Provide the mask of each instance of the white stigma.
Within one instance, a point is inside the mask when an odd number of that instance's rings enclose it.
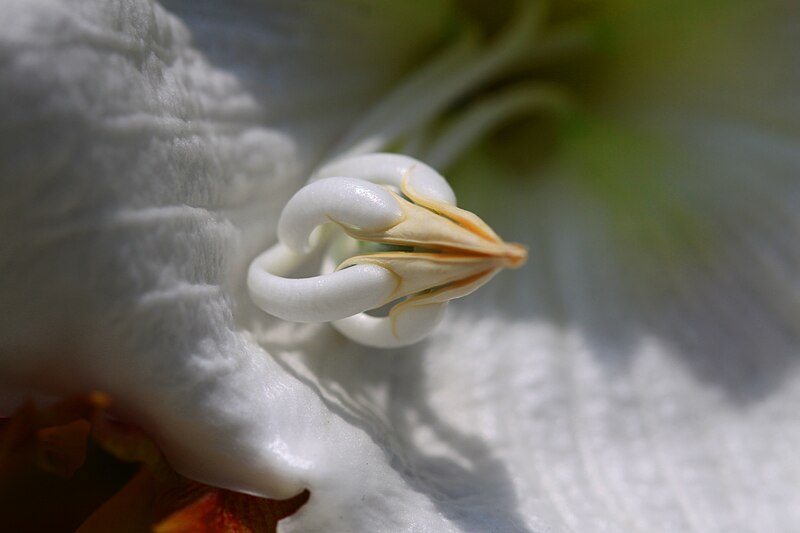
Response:
[[[446,180],[430,167],[410,157],[391,154],[368,154],[334,162],[317,172],[310,183],[295,194],[283,210],[278,225],[278,243],[255,259],[248,270],[248,289],[253,300],[263,311],[286,320],[300,322],[331,322],[342,334],[359,343],[384,348],[403,346],[418,342],[433,332],[443,317],[449,300],[467,295],[485,283],[503,267],[515,268],[524,263],[527,253],[521,245],[503,242],[478,216],[456,207],[455,195]],[[300,279],[287,278],[314,250],[326,245],[320,276]],[[387,317],[372,316],[365,312],[402,299],[391,308]],[[374,253],[358,254],[358,241],[376,243]],[[331,222],[338,232],[322,231],[317,228]]]

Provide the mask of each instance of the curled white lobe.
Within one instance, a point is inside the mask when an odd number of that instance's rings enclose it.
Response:
[[[285,207],[278,224],[278,243],[254,259],[248,273],[248,287],[253,301],[263,310],[282,319],[300,322],[332,322],[342,334],[362,344],[386,348],[412,344],[428,336],[443,318],[449,300],[467,295],[485,283],[503,267],[515,268],[524,263],[527,253],[523,246],[504,242],[478,217],[455,206],[455,195],[446,180],[430,167],[410,157],[391,154],[368,154],[333,162],[317,172],[310,184],[298,191]],[[286,278],[309,254],[320,246],[327,246],[320,276],[301,279]],[[402,299],[389,310],[388,316],[373,316],[366,312]],[[341,229],[332,235],[314,230],[331,221]],[[371,250],[367,253],[358,253],[358,242]]]

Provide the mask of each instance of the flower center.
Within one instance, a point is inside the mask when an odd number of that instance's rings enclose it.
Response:
[[[477,216],[456,206],[455,195],[446,180],[428,165],[444,169],[481,138],[505,122],[530,113],[563,114],[571,104],[560,86],[528,79],[530,66],[581,46],[585,31],[571,22],[543,32],[548,1],[520,0],[505,27],[484,45],[475,27],[464,23],[455,42],[387,96],[345,135],[328,160],[334,161],[317,171],[308,185],[291,198],[281,216],[278,229],[279,243],[251,263],[247,281],[253,301],[266,312],[287,320],[303,322],[332,322],[339,331],[357,342],[382,348],[413,344],[431,333],[440,321],[449,301],[471,293],[504,268],[517,268],[524,263],[528,253],[522,245],[506,243]],[[321,276],[303,279],[287,278],[312,249],[324,248]],[[366,312],[399,300],[385,316],[373,316]],[[418,158],[376,152],[395,150]]]

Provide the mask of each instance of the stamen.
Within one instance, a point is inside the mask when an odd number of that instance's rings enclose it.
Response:
[[[441,85],[442,80],[456,72],[464,69],[479,56],[480,48],[476,32],[466,29],[461,35],[458,41],[436,57],[393,91],[354,126],[331,153],[331,157],[338,158],[378,151],[387,147],[394,139],[424,121],[450,102],[444,90],[439,98],[432,99],[427,96],[431,90]],[[415,110],[413,115],[408,114],[408,110]]]
[[[335,162],[323,168],[311,183],[296,193],[284,210],[278,224],[279,242],[254,260],[248,272],[248,286],[254,302],[266,312],[287,320],[303,322],[333,321],[341,332],[356,341],[373,346],[390,347],[415,343],[431,333],[443,316],[448,301],[471,293],[504,267],[516,268],[524,262],[527,252],[520,245],[505,243],[478,217],[455,206],[455,196],[444,178],[427,165],[409,157],[389,154],[369,154]],[[321,276],[292,280],[284,277],[300,265],[310,251],[331,238],[332,242],[323,258]],[[397,246],[402,250],[354,255],[356,239]],[[399,298],[406,299],[392,307],[388,317],[373,317],[364,313]],[[331,221],[342,230],[329,239],[317,228]],[[335,256],[347,257],[336,268]]]
[[[585,19],[579,19],[560,23],[550,28],[542,34],[540,39],[525,53],[520,55],[517,60],[510,68],[513,72],[522,71],[529,71],[533,68],[556,63],[565,59],[578,57],[583,54],[591,53],[596,46],[598,41],[602,36],[595,23]]]
[[[437,115],[460,97],[477,88],[516,62],[529,50],[538,30],[542,26],[547,4],[546,0],[518,0],[518,10],[510,18],[510,23],[493,44],[480,53],[476,46],[474,32],[467,31],[461,40],[393,92],[353,128],[333,152],[335,158],[385,149],[391,143]]]
[[[534,83],[529,83],[506,89],[493,95],[485,97],[454,119],[441,133],[425,154],[424,159],[437,168],[446,168],[451,164],[463,153],[493,130],[509,120],[526,114],[540,112],[562,113],[568,108],[568,99],[563,91],[549,85]]]

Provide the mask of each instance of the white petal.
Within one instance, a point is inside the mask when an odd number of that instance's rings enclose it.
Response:
[[[783,531],[799,525],[798,495],[793,491],[799,464],[793,451],[800,443],[800,433],[794,407],[800,399],[797,279],[775,278],[775,272],[798,272],[797,248],[785,249],[786,228],[767,229],[774,214],[761,200],[745,213],[759,227],[749,227],[733,212],[719,216],[729,198],[720,186],[705,204],[715,220],[714,240],[688,258],[664,257],[659,250],[632,249],[621,239],[608,208],[579,191],[558,188],[536,192],[542,215],[526,219],[534,230],[530,244],[542,259],[515,285],[496,279],[494,301],[465,302],[472,310],[452,306],[451,338],[435,341],[425,367],[433,411],[443,426],[481,440],[503,466],[492,470],[507,483],[497,493],[513,491],[520,504],[515,508],[534,530],[537,518],[553,531]],[[795,191],[762,190],[763,201],[800,193]],[[504,321],[486,317],[484,309],[494,306],[510,314]],[[736,146],[745,161],[757,158],[759,152],[746,144]],[[756,172],[740,171],[741,181],[751,181],[769,168],[761,165]],[[447,438],[439,437],[439,443],[454,456],[461,451]],[[649,264],[630,260],[655,253]],[[771,151],[773,163],[785,159]],[[798,162],[782,161],[798,170]]]
[[[620,231],[611,206],[560,174],[520,194],[502,232],[530,244],[531,265],[499,278],[471,298],[451,304],[449,317],[427,345],[380,360],[370,351],[340,346],[333,358],[330,351],[309,345],[304,362],[327,397],[372,434],[393,458],[395,468],[461,532],[478,528],[501,531],[781,531],[797,529],[800,519],[796,481],[800,467],[795,450],[800,446],[800,425],[795,411],[800,399],[800,334],[797,322],[800,217],[788,209],[797,202],[800,189],[765,187],[757,180],[781,167],[800,171],[800,162],[792,152],[780,153],[780,142],[763,147],[746,136],[729,165],[719,166],[698,212],[713,228],[677,257],[664,256],[665,249],[643,247]],[[369,524],[375,530],[426,527],[402,499],[393,505],[382,500],[386,521]],[[312,503],[286,524],[286,531],[306,531],[322,511]],[[730,208],[740,199],[723,188],[733,174],[747,187],[751,204],[745,212]],[[368,516],[377,502],[337,501],[344,512]],[[697,149],[708,149],[721,138],[708,130],[689,141]],[[673,176],[688,183],[708,180],[707,168],[694,168],[695,173]],[[378,481],[369,488],[383,500],[397,497]],[[656,219],[662,230],[671,233],[670,219]],[[363,466],[362,475],[380,466]],[[316,492],[321,500],[338,497]],[[788,225],[775,225],[777,215]]]
[[[254,127],[267,104],[256,97],[255,64],[223,61],[238,56],[225,46],[198,58],[175,21],[128,1],[123,15],[110,8],[104,21],[45,2],[7,3],[2,57],[21,57],[0,67],[4,151],[0,176],[2,322],[3,378],[16,380],[45,366],[63,389],[108,386],[179,457],[220,465],[222,472],[187,471],[227,484],[281,495],[301,485],[312,487],[312,500],[282,527],[287,531],[528,531],[611,530],[785,531],[800,523],[796,498],[798,430],[797,239],[796,138],[720,122],[696,129],[676,124],[700,159],[713,147],[718,155],[704,168],[678,173],[715,244],[711,257],[696,252],[706,236],[689,244],[692,268],[680,269],[622,240],[616,206],[568,183],[508,194],[517,203],[501,233],[532,245],[530,265],[453,307],[448,330],[422,348],[377,357],[324,328],[276,324],[257,333],[275,361],[236,329],[252,320],[240,284],[248,261],[274,231],[275,215],[329,135],[299,147],[290,131]],[[118,37],[138,28],[161,41],[165,27],[185,39],[174,44],[128,51]],[[643,234],[683,237],[669,219],[660,217]],[[227,43],[265,41],[235,26]],[[188,18],[191,28],[222,31],[209,17]],[[155,68],[165,55],[183,59],[178,70]],[[181,117],[214,118],[194,133]],[[249,472],[242,472],[218,455],[246,458]],[[124,118],[121,129],[105,129],[112,111]],[[59,351],[23,351],[36,339]],[[238,7],[227,13],[259,14],[259,8]],[[105,75],[120,68],[131,72],[122,79]],[[237,304],[237,322],[230,316],[231,293]],[[259,186],[260,175],[276,176]],[[265,222],[252,216],[272,212]]]
[[[475,174],[454,179],[461,203],[484,214],[503,236],[527,243],[531,252],[527,267],[504,276],[463,302],[454,302],[441,329],[423,348],[404,350],[385,362],[360,349],[340,350],[335,360],[309,349],[305,362],[325,393],[339,403],[384,446],[400,473],[461,531],[618,531],[779,532],[800,529],[800,497],[798,493],[800,425],[796,407],[800,401],[800,187],[800,132],[797,125],[797,11],[791,4],[753,2],[740,26],[722,26],[747,49],[744,70],[739,49],[720,47],[722,79],[702,70],[681,78],[668,68],[704,55],[702,47],[674,58],[674,63],[653,61],[652,70],[673,83],[657,94],[619,89],[619,99],[603,110],[618,113],[619,122],[583,132],[588,138],[569,140],[568,157],[527,187],[510,178],[503,200],[486,194],[486,171],[493,170],[495,192],[502,170],[481,163],[482,151],[459,167]],[[423,527],[402,503],[393,506],[376,530]],[[312,503],[286,524],[286,531],[302,531],[316,511]],[[355,514],[371,512],[354,501],[345,507]]]
[[[417,11],[413,6],[380,13],[359,2],[309,18],[310,7],[288,2],[225,4],[222,14],[211,2],[186,4],[189,28],[152,2],[128,0],[69,3],[40,0],[5,2],[0,30],[0,143],[3,147],[0,165],[0,377],[6,382],[67,394],[99,389],[109,393],[117,410],[156,436],[177,469],[200,480],[274,496],[289,496],[309,485],[309,473],[333,453],[344,463],[380,454],[363,433],[332,414],[311,390],[289,374],[243,332],[233,313],[248,316],[243,288],[246,266],[256,251],[271,243],[280,207],[309,174],[323,150],[370,99],[422,50],[441,22],[440,10],[430,11],[414,37],[378,41],[372,36],[392,37],[397,21]],[[307,107],[311,100],[325,103],[320,109]],[[369,47],[354,44],[364,38],[374,43]]]

